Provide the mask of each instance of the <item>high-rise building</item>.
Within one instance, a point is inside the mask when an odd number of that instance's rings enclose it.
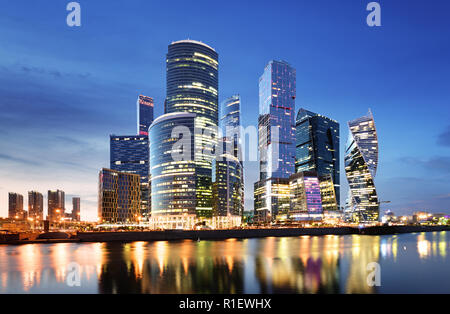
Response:
[[[143,95],[139,95],[137,102],[137,118],[138,120],[137,125],[138,131],[137,135],[143,135],[148,136],[148,130],[154,118],[154,103],[153,98]]]
[[[65,217],[65,192],[61,190],[53,191],[49,190],[48,193],[48,219],[51,221],[58,222],[62,221],[60,220]]]
[[[294,118],[296,91],[296,70],[284,61],[270,61],[259,81],[259,115],[258,124],[260,171],[260,181],[255,183],[255,219],[260,220],[275,220],[277,215],[285,211],[286,201],[284,194],[277,193],[289,189],[289,178],[295,171],[295,116]]]
[[[29,218],[31,218],[36,221],[43,220],[44,218],[44,213],[43,196],[41,193],[34,191],[29,191],[28,194],[28,208]]]
[[[295,221],[315,221],[323,219],[323,211],[321,193],[319,180],[315,171],[304,171],[295,174],[290,177],[290,182],[291,202],[289,214],[289,218]]]
[[[103,168],[99,174],[99,192],[98,211],[100,224],[126,225],[127,224],[135,224],[140,222],[142,218],[140,214],[140,184],[141,180],[139,175],[128,173]]]
[[[317,172],[323,191],[322,203],[325,210],[338,210],[340,207],[340,160],[339,147],[340,143],[339,126],[338,122],[322,115],[301,108],[298,112],[296,123],[296,172],[311,171]],[[334,191],[332,194],[329,188],[330,183],[334,186]]]
[[[234,139],[224,137],[221,142],[223,146],[222,154],[219,154],[213,162],[213,216],[235,216],[242,217],[243,213],[243,199],[242,176],[242,166],[241,162],[234,154],[234,150],[226,150],[231,147]]]
[[[349,207],[347,214],[352,221],[365,223],[370,222],[374,222],[379,220],[379,202],[374,182],[378,164],[378,139],[373,116],[370,109],[368,115],[348,122],[349,130],[350,128],[349,137],[346,147],[345,162],[345,168],[347,180],[349,184],[349,196],[351,199],[347,202]]]
[[[25,219],[26,217],[26,213],[24,212],[23,205],[23,195],[16,193],[10,193],[12,192],[8,193],[8,203],[9,207],[8,212],[8,217],[14,219]]]
[[[205,150],[199,149],[195,155],[196,181],[196,209],[198,217],[212,217],[212,169],[213,151],[217,144],[218,120],[219,113],[218,102],[218,54],[213,48],[201,42],[190,40],[182,40],[169,44],[167,58],[167,93],[165,103],[165,113],[187,112],[196,114],[196,124],[195,147],[200,148],[204,146]]]
[[[221,103],[220,118],[220,122],[219,124],[222,131],[223,136],[229,138],[233,138],[232,147],[233,151],[233,155],[238,158],[242,161],[241,150],[240,127],[241,126],[240,119],[240,105],[241,101],[239,95],[233,95],[225,100]]]
[[[150,214],[149,201],[149,140],[148,136],[140,135],[122,136],[110,135],[110,168],[113,170],[139,175],[141,183],[140,186],[140,200],[141,202],[140,211],[145,221]]]
[[[198,203],[196,189],[198,183],[196,173],[197,169],[194,157],[194,130],[196,122],[196,114],[180,112],[162,115],[155,120],[149,129],[150,142],[151,192],[152,194],[151,199],[152,217],[192,215],[196,217]]]
[[[72,200],[73,207],[72,210],[72,216],[71,214],[72,221],[79,221],[81,220],[80,213],[80,204],[81,202],[80,197],[73,197]]]

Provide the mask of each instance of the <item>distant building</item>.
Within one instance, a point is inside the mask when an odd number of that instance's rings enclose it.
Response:
[[[110,135],[110,169],[131,174],[136,174],[140,176],[140,212],[146,221],[150,214],[149,201],[149,136],[139,135],[122,136]]]
[[[29,218],[30,218],[36,221],[44,220],[44,209],[43,196],[41,193],[34,191],[29,191],[28,194],[28,208]]]
[[[26,217],[26,213],[24,212],[23,205],[23,195],[17,193],[13,193],[12,192],[8,193],[9,202],[9,206],[8,217],[12,219],[25,219]]]
[[[320,187],[320,183],[316,172],[310,171],[304,171],[292,175],[289,180],[291,196],[290,201],[290,205],[289,218],[295,221],[317,221],[323,219],[323,211]]]
[[[62,218],[66,217],[65,216],[65,192],[61,190],[53,191],[49,190],[48,193],[48,219],[53,222],[60,222]]]
[[[80,215],[80,204],[81,202],[80,197],[73,197],[72,200],[73,207],[72,212],[72,216],[71,214],[72,221],[79,221],[81,220]]]
[[[369,111],[368,115],[349,122],[348,124],[350,129],[345,156],[345,168],[347,180],[349,184],[349,194],[348,207],[346,214],[351,221],[359,223],[367,223],[379,221],[379,202],[374,181],[378,164],[378,138],[372,113]]]
[[[323,188],[322,201],[325,210],[329,211],[333,210],[337,211],[340,207],[340,151],[339,147],[340,143],[339,126],[338,122],[322,115],[307,110],[302,108],[298,112],[296,123],[296,172],[309,171],[316,171]],[[332,186],[335,191],[330,191]]]
[[[148,136],[148,130],[154,118],[154,103],[153,98],[143,95],[139,95],[137,102],[138,131],[137,135],[143,135]]]
[[[141,220],[140,211],[140,175],[116,171],[111,169],[102,169],[99,174],[99,199],[98,204],[99,224],[136,224]]]
[[[295,171],[295,122],[296,70],[284,61],[270,61],[259,81],[259,112],[258,127],[260,166],[260,180],[254,185],[255,209],[255,220],[274,221],[278,215],[283,215],[289,205],[289,196],[286,200],[284,192],[289,190],[289,178]]]

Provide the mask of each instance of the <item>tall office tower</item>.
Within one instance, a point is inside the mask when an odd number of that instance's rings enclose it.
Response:
[[[73,197],[72,200],[73,207],[72,212],[72,221],[79,221],[81,220],[80,213],[80,204],[81,202],[80,197]]]
[[[139,223],[142,218],[140,214],[140,186],[141,180],[140,176],[136,174],[127,173],[103,168],[99,174],[99,199],[98,204],[99,224],[134,224]]]
[[[191,40],[173,42],[168,48],[167,60],[167,93],[165,103],[165,113],[187,112],[196,114],[196,125],[195,146],[198,151],[195,155],[196,181],[196,209],[198,217],[212,217],[212,163],[214,148],[217,144],[218,120],[218,54],[214,49],[203,43]]]
[[[12,192],[8,193],[8,198],[9,204],[8,217],[14,219],[24,219],[26,218],[26,214],[23,209],[23,195],[16,193],[10,193]]]
[[[60,190],[54,191],[49,190],[48,193],[48,220],[57,222],[61,221],[61,219],[65,217],[65,192]]]
[[[315,221],[323,219],[323,211],[321,193],[319,180],[315,171],[304,171],[295,174],[290,177],[291,205],[289,213],[289,217],[293,220],[298,221]]]
[[[284,61],[270,61],[259,81],[259,117],[258,121],[260,170],[260,180],[255,183],[255,216],[257,220],[271,221],[276,220],[276,216],[286,212],[286,203],[289,204],[289,197],[279,191],[289,190],[289,178],[295,171],[295,119],[294,115],[296,92],[296,70]]]
[[[196,120],[196,113],[176,113],[164,114],[156,119],[149,129],[150,145],[151,189],[152,195],[151,199],[152,217],[163,216],[192,215],[197,216],[196,172],[197,168],[194,158],[194,131]]]
[[[31,218],[36,221],[43,220],[44,218],[44,213],[43,196],[41,193],[34,191],[29,191],[28,194],[28,208],[29,218]]]
[[[340,143],[339,126],[338,122],[329,118],[302,108],[298,112],[296,123],[296,172],[311,171],[316,171],[323,188],[322,203],[324,210],[329,211],[333,210],[335,211],[340,208],[340,168],[339,147]],[[334,187],[334,191],[330,191],[330,185]]]
[[[226,217],[235,216],[242,217],[244,208],[243,207],[242,171],[241,161],[235,156],[233,150],[226,150],[233,146],[234,139],[224,137],[221,142],[223,147],[222,151],[213,162],[213,216],[215,217],[219,216]]]
[[[148,130],[154,118],[154,103],[153,98],[143,95],[139,95],[137,102],[137,115],[138,119],[137,126],[138,130],[137,135],[148,135]]]
[[[142,215],[144,221],[150,216],[149,197],[149,140],[148,136],[141,135],[125,136],[110,135],[110,168],[113,170],[139,175],[141,179],[140,190],[140,202],[141,200],[140,212]]]
[[[351,198],[348,203],[350,204],[350,219],[355,222],[374,222],[379,220],[379,202],[375,187],[374,180],[378,164],[378,139],[373,116],[370,109],[368,115],[349,122],[348,125],[350,130],[349,137],[346,147],[345,164],[346,175],[350,190],[349,195]]]

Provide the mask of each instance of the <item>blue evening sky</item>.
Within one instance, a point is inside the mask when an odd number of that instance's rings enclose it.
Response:
[[[122,1],[80,0],[82,12],[82,27],[69,28],[66,24],[68,0],[0,0],[0,216],[7,216],[7,192],[12,191],[26,195],[28,190],[38,190],[46,195],[48,189],[64,189],[67,197],[66,208],[71,211],[71,195],[79,195],[82,199],[82,219],[95,219],[97,211],[97,179],[99,168],[109,166],[109,134],[133,134],[136,130],[136,100],[139,93],[154,97],[157,115],[162,114],[165,94],[165,55],[170,42],[188,38],[202,41],[214,47],[220,56],[220,100],[237,93],[242,96],[242,119],[245,126],[258,124],[258,80],[267,62],[272,59],[286,60],[297,69],[297,111],[300,107],[329,116],[341,123],[341,160],[348,133],[346,122],[366,114],[369,107],[373,110],[379,137],[380,155],[376,183],[380,199],[393,202],[382,209],[392,208],[398,215],[418,210],[431,210],[437,212],[450,212],[450,21],[448,17],[450,2],[446,0],[421,1],[401,0],[380,1],[382,12],[382,27],[367,27],[366,21],[368,0],[217,1],[205,0],[179,1],[134,0]],[[253,209],[253,183],[258,179],[258,164],[254,162],[246,164],[246,210]],[[342,203],[346,198],[347,185],[342,164]]]

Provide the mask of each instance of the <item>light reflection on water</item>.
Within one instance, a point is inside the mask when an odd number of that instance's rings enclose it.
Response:
[[[138,242],[131,243],[33,244],[18,246],[0,246],[0,293],[218,293],[403,293],[450,292],[450,265],[448,259],[450,236],[449,232],[436,232],[385,236],[325,236],[321,237],[303,236],[294,238],[232,239],[222,241]],[[375,261],[381,265],[381,287],[371,287],[367,286],[367,265]],[[70,287],[65,283],[70,271],[68,265],[74,262],[80,265],[81,287]]]

